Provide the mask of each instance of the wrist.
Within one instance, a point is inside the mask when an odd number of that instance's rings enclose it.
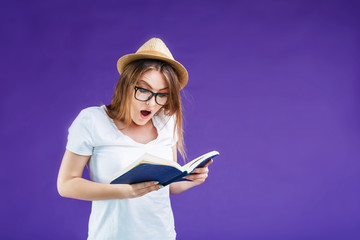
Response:
[[[126,199],[131,197],[131,188],[129,184],[111,184],[113,187],[114,199]]]

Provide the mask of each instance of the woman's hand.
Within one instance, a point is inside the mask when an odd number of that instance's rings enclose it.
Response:
[[[142,196],[150,192],[158,190],[162,188],[164,186],[160,185],[159,186],[159,182],[149,181],[151,182],[146,182],[134,184],[126,185],[124,185],[129,187],[128,192],[128,196],[125,198],[134,198]]]
[[[192,173],[185,177],[187,179],[192,181],[187,181],[175,182],[171,184],[170,185],[170,193],[173,194],[178,194],[183,192],[195,186],[197,186],[205,182],[206,178],[207,178],[209,173],[209,169],[208,167],[213,161],[214,160],[210,160],[204,167],[200,168],[196,168]]]
[[[205,182],[206,178],[207,178],[209,173],[209,169],[208,166],[213,162],[212,158],[205,166],[201,168],[197,168],[190,174],[185,177],[183,178],[185,178],[192,181],[195,185],[196,186],[201,184]]]

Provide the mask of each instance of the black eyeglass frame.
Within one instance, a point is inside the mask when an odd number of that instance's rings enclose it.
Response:
[[[134,95],[135,99],[139,101],[146,102],[150,100],[154,95],[155,97],[155,101],[158,105],[162,106],[166,106],[169,104],[159,104],[157,100],[157,96],[167,96],[170,94],[166,93],[155,93],[147,89],[140,87],[135,86],[134,88],[135,90]],[[150,96],[145,100],[141,100],[136,97],[136,94],[138,90],[142,90],[150,93]]]

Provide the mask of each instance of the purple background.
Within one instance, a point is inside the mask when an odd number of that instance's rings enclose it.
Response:
[[[67,129],[80,110],[86,107],[109,103],[117,78],[116,61],[122,55],[133,52],[148,39],[155,36],[163,39],[177,59],[187,67],[190,76],[189,83],[184,92],[185,118],[185,134],[188,156],[192,158],[212,149],[222,152],[211,167],[211,176],[204,185],[172,198],[177,230],[179,239],[360,239],[360,70],[360,26],[359,1],[349,1],[147,1],[2,1],[0,5],[1,42],[1,115],[1,166],[0,239],[86,239],[90,202],[61,198],[56,191],[57,173],[66,143]]]

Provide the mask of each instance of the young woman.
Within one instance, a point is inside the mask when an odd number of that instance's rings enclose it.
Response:
[[[129,165],[146,152],[163,158],[177,160],[177,150],[184,156],[180,91],[186,84],[188,79],[187,71],[179,62],[175,61],[165,44],[158,37],[148,40],[135,54],[126,55],[119,59],[117,67],[121,76],[117,84],[111,104],[107,106],[93,107],[82,110],[70,127],[66,149],[58,175],[58,190],[61,196],[72,198],[92,201],[92,209],[90,217],[88,239],[149,239],[176,239],[173,216],[170,203],[169,194],[177,194],[185,191],[204,182],[208,175],[208,166],[196,169],[193,174],[186,176],[190,181],[177,182],[164,187],[153,181],[134,184],[109,184],[115,173]],[[82,178],[83,169],[87,164],[91,181]]]

